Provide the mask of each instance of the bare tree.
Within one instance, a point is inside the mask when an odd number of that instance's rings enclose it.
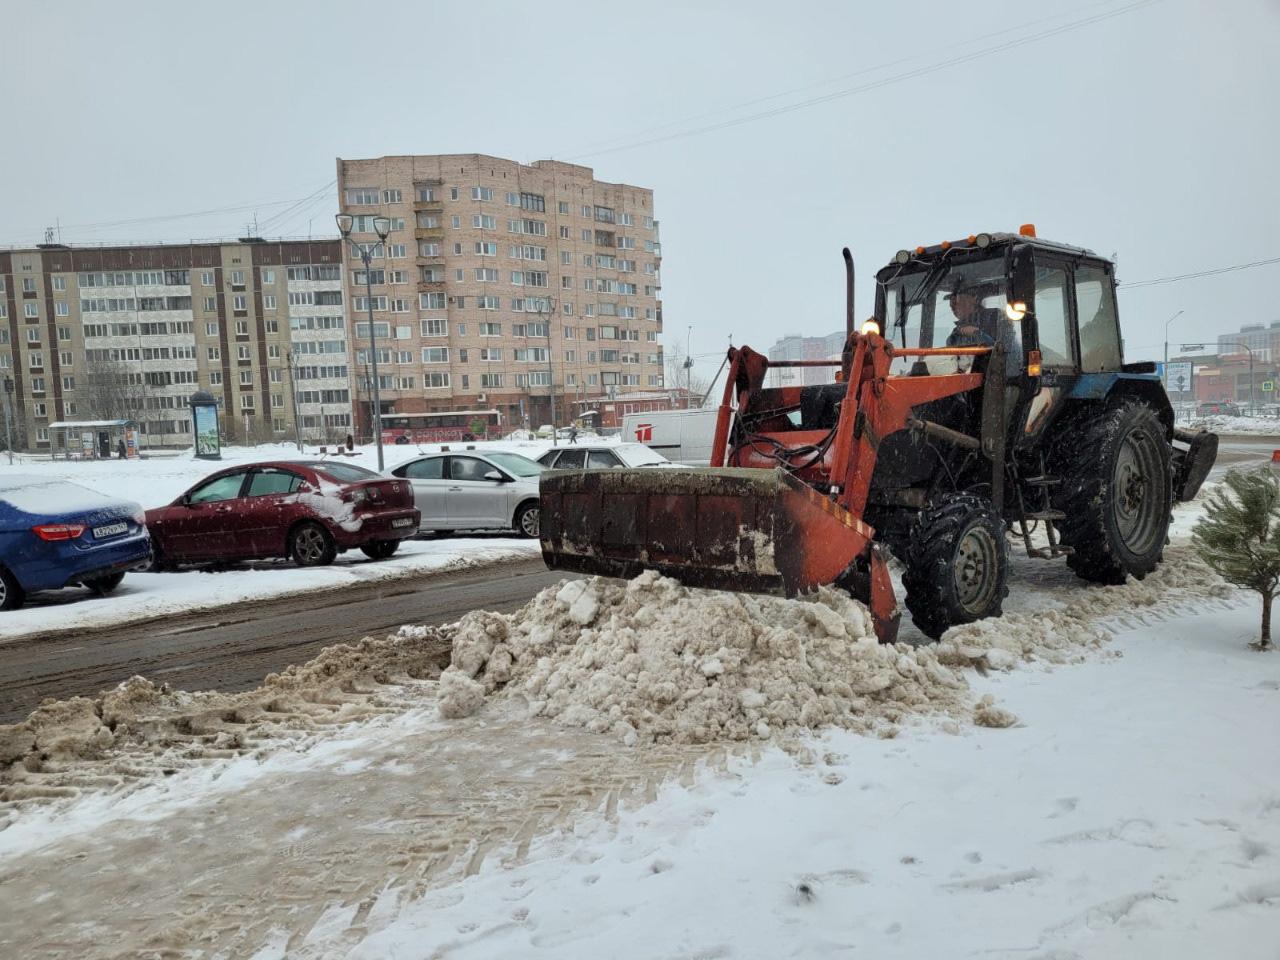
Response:
[[[688,389],[690,397],[690,405],[696,405],[709,386],[707,380],[695,373],[691,358],[687,357],[678,344],[673,344],[664,352],[665,368],[665,386],[667,390]]]
[[[78,394],[90,419],[108,420],[121,419],[142,419],[148,390],[141,371],[132,371],[128,364],[118,361],[99,359],[87,359],[80,377]]]

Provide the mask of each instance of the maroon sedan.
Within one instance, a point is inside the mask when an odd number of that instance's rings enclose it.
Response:
[[[146,511],[146,523],[151,536],[155,570],[182,564],[287,557],[302,567],[330,564],[338,553],[357,547],[372,559],[384,559],[394,554],[401,540],[417,534],[419,519],[410,484],[350,464],[331,462],[278,461],[231,467],[211,475],[167,506]]]

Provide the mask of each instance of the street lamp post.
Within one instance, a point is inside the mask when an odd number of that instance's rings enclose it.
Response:
[[[545,327],[545,333],[547,341],[549,386],[549,409],[552,431],[552,448],[557,446],[556,434],[557,430],[554,385],[554,375],[551,330],[550,318],[554,316],[557,305],[556,299],[551,297],[545,298],[539,297],[537,314]]]
[[[336,214],[335,220],[343,239],[348,241],[358,253],[365,269],[372,375],[372,394],[374,411],[374,425],[379,473],[384,469],[384,458],[381,421],[380,388],[378,370],[376,335],[372,303],[371,263],[375,246],[371,243],[356,243],[349,241],[354,219],[350,214]],[[385,244],[390,231],[390,219],[384,216],[374,216],[373,226],[381,244]]]
[[[9,464],[13,465],[13,457],[11,423],[11,399],[14,389],[14,382],[11,376],[4,379],[5,405],[6,448],[8,453]]]
[[[1247,344],[1240,341],[1219,341],[1219,346],[1236,346],[1244,348],[1248,352],[1249,358],[1250,400],[1250,416],[1256,415],[1254,373],[1254,350]]]

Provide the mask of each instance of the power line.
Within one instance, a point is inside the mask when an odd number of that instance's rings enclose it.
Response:
[[[1000,36],[1017,32],[1081,12],[1078,8],[1067,13],[1059,13],[938,47],[930,51],[910,55],[859,69],[855,71],[722,107],[687,116],[638,131],[631,136],[645,136],[685,124],[746,109],[757,105],[881,71],[949,50],[964,47]],[[626,136],[618,136],[582,146],[580,156],[591,155],[598,148],[602,149],[626,140]],[[1113,0],[1100,0],[1084,8],[1108,5]]]
[[[1116,17],[1153,4],[1161,0],[1139,0],[1118,9],[1082,18],[1024,37],[1002,42],[973,52],[952,57],[878,80],[778,107],[684,131],[634,141],[617,146],[569,156],[568,160],[575,160],[617,152],[702,134],[774,117],[930,74],[951,67],[971,62],[1015,47],[1037,42]]]
[[[1280,263],[1280,257],[1276,257],[1190,273],[1186,274],[1117,284],[1123,290],[1167,284],[1192,279],[1208,277]]]

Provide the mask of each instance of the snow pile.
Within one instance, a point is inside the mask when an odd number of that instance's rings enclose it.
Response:
[[[810,599],[793,600],[693,589],[649,571],[626,583],[598,578],[568,582],[543,591],[516,615],[470,613],[453,628],[452,664],[441,680],[453,689],[471,677],[491,693],[519,694],[529,701],[532,714],[599,733],[609,732],[629,745],[639,742],[697,743],[770,737],[776,731],[830,726],[892,735],[892,726],[910,714],[928,712],[967,713],[969,700],[966,681],[941,662],[934,648],[878,644],[866,608],[839,591],[824,588]],[[459,697],[442,704],[441,714],[456,716]]]
[[[1226,435],[1280,436],[1280,419],[1272,417],[1256,417],[1216,415],[1194,419],[1189,426],[1193,429],[1202,429]]]

